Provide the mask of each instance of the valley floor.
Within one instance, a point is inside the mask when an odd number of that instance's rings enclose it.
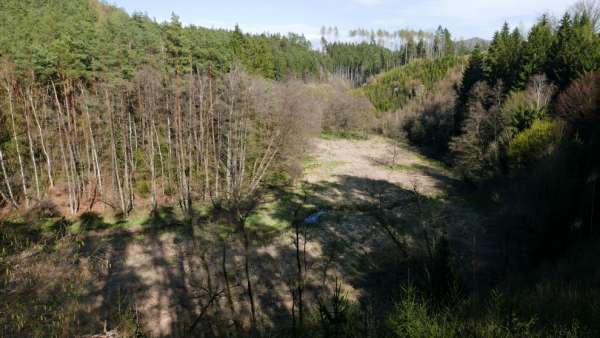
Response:
[[[250,220],[255,231],[250,265],[260,326],[266,329],[291,323],[292,291],[297,268],[293,240],[293,233],[289,226],[293,211],[285,201],[303,195],[307,210],[322,211],[324,217],[306,232],[306,299],[309,304],[332,292],[338,281],[349,300],[381,302],[380,306],[386,306],[385,284],[396,285],[400,279],[411,278],[410,271],[399,273],[390,267],[399,265],[405,254],[391,238],[389,233],[368,210],[384,203],[397,218],[407,220],[403,226],[394,228],[395,237],[408,247],[412,246],[420,235],[420,228],[413,222],[415,197],[421,198],[447,219],[447,231],[457,252],[462,272],[470,276],[472,269],[485,270],[485,258],[476,264],[469,245],[480,216],[457,203],[451,196],[460,183],[442,165],[425,158],[401,143],[394,146],[389,140],[373,135],[367,140],[315,139],[311,156],[305,161],[305,180],[295,192],[279,192],[267,197],[265,205]],[[243,248],[238,237],[209,216],[199,213],[191,227],[180,222],[174,208],[162,208],[160,212],[147,220],[123,229],[93,229],[85,233],[79,275],[86,278],[83,311],[94,317],[106,318],[108,329],[118,324],[113,312],[133,308],[133,316],[151,336],[184,336],[197,318],[196,328],[201,331],[218,333],[217,323],[249,327],[250,310],[247,300],[243,270]],[[485,257],[485,234],[478,242],[479,256]],[[232,291],[231,302],[225,295],[227,283]]]

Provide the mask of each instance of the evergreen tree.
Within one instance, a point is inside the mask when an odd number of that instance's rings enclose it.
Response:
[[[501,31],[495,34],[494,38],[488,52],[486,60],[486,75],[489,83],[493,86],[500,80],[504,83],[506,90],[510,90],[517,81],[520,67],[522,43],[523,43],[520,32],[516,29],[511,33],[508,25],[506,22]]]
[[[551,26],[546,15],[544,15],[538,23],[533,26],[524,45],[522,58],[523,62],[517,85],[519,88],[523,88],[528,82],[530,77],[537,74],[541,74],[545,72],[553,42],[555,37]]]
[[[169,71],[179,75],[191,72],[192,61],[191,56],[191,47],[178,16],[172,13],[171,21],[165,25],[166,41],[167,66]]]
[[[469,62],[464,72],[462,80],[458,91],[458,95],[455,120],[455,130],[459,130],[465,117],[466,107],[472,89],[475,85],[477,83],[485,80],[485,61],[479,45],[478,43],[474,48],[469,58]]]
[[[424,39],[422,37],[421,40],[420,38],[416,47],[416,54],[418,58],[425,58],[427,55],[427,53]]]
[[[571,16],[567,12],[562,19],[553,45],[551,51],[552,57],[548,66],[549,70],[549,77],[561,88],[566,88],[570,82],[586,72],[597,68],[600,61],[600,42],[591,22],[587,16],[583,15],[571,19]]]
[[[444,49],[445,47],[444,55],[448,56],[449,55],[454,55],[455,53],[455,45],[450,32],[446,27],[443,31],[444,43]]]

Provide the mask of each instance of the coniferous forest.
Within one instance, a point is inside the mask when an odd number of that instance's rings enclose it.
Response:
[[[565,13],[542,13],[530,28],[507,22],[490,39],[457,40],[443,24],[428,32],[415,27],[394,31],[357,28],[346,33],[333,26],[322,26],[319,46],[301,34],[248,33],[237,27],[218,29],[184,24],[175,13],[166,23],[98,0],[2,0],[0,10],[0,337],[596,337],[600,335],[600,181],[600,3],[589,0],[576,1]]]

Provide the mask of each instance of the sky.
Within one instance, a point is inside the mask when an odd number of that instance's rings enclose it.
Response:
[[[169,20],[171,13],[177,14],[183,23],[216,28],[232,28],[238,23],[244,32],[259,33],[285,33],[292,32],[304,34],[314,44],[318,44],[321,26],[337,26],[341,33],[341,38],[346,38],[350,29],[360,28],[394,30],[405,28],[420,29],[433,31],[439,24],[448,28],[455,38],[467,38],[478,37],[490,40],[494,32],[507,22],[513,27],[529,28],[541,14],[548,13],[560,17],[576,0],[380,0],[239,0],[171,0],[167,1],[155,0],[110,0],[108,1],[130,12],[142,12],[159,21]]]

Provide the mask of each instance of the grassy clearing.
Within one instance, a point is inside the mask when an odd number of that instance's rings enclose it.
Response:
[[[332,170],[340,167],[348,163],[347,162],[341,161],[322,161],[314,156],[309,156],[303,160],[303,166],[305,170],[312,170],[321,169]]]
[[[342,140],[363,141],[369,139],[369,134],[363,131],[323,131],[320,136],[323,140]]]

